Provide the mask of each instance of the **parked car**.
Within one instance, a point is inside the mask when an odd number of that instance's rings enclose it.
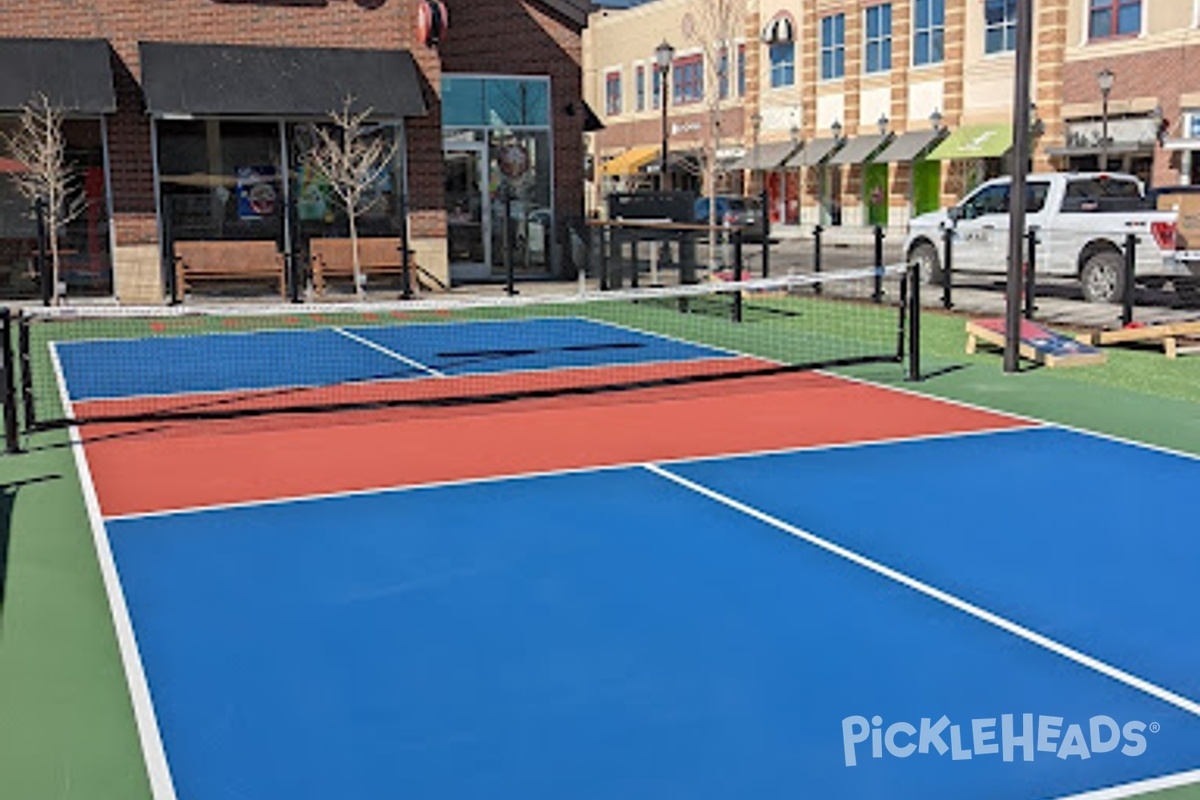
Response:
[[[1176,212],[1155,210],[1146,197],[1142,183],[1135,176],[1113,173],[1042,173],[1028,176],[1027,225],[1038,228],[1037,274],[1073,277],[1079,280],[1086,300],[1094,302],[1117,302],[1123,297],[1125,278],[1123,250],[1127,233],[1138,234],[1135,276],[1138,282],[1156,286],[1170,282],[1183,299],[1190,300],[1200,284],[1200,260],[1191,263],[1176,254]],[[952,208],[918,216],[910,222],[904,250],[908,258],[920,264],[923,276],[933,282],[940,281],[941,242],[945,228],[954,228],[954,268],[968,271],[1001,274],[1007,271],[1010,177],[987,181]]]
[[[764,218],[760,202],[757,198],[725,195],[719,195],[714,198],[716,213],[716,224],[723,227],[726,223],[742,227],[744,239],[759,241],[763,239],[765,231]],[[700,197],[695,201],[694,220],[700,223],[709,223],[709,197]]]

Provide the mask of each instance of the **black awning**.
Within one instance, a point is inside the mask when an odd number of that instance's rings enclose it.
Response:
[[[140,47],[143,88],[150,113],[157,115],[209,115],[285,117],[321,117],[342,108],[347,97],[353,96],[355,110],[372,109],[372,115],[383,120],[423,115],[427,112],[414,59],[407,50],[370,50],[323,48],[300,48],[143,42]]]
[[[116,109],[110,59],[111,50],[106,40],[98,39],[79,40],[55,39],[0,39],[0,111],[14,111],[23,107],[40,94],[44,94],[52,106],[71,113],[94,114],[113,113]]]

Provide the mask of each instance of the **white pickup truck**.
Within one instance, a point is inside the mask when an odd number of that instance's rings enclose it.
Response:
[[[1186,262],[1175,256],[1176,212],[1151,210],[1144,200],[1144,185],[1134,176],[1110,173],[1046,173],[1028,175],[1027,226],[1037,228],[1037,276],[1075,277],[1080,282],[1085,299],[1093,302],[1119,302],[1123,296],[1125,277],[1123,250],[1128,233],[1137,235],[1135,276],[1138,283],[1164,287],[1169,281],[1184,302],[1193,303],[1200,300],[1200,262]],[[934,283],[940,281],[943,232],[947,227],[954,229],[953,270],[1001,274],[1007,271],[1010,177],[1001,177],[983,183],[955,207],[912,218],[904,249],[909,260],[920,264],[923,276]]]

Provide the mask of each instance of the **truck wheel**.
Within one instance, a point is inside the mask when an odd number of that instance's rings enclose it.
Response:
[[[1175,279],[1174,284],[1175,292],[1182,303],[1187,306],[1195,307],[1200,306],[1200,279]]]
[[[1080,277],[1083,295],[1088,302],[1109,303],[1121,302],[1124,290],[1124,258],[1119,252],[1103,251],[1090,256],[1083,266]]]
[[[917,262],[922,280],[927,283],[940,284],[942,280],[942,274],[940,264],[940,257],[936,247],[930,243],[922,241],[913,246],[909,253],[909,262]]]

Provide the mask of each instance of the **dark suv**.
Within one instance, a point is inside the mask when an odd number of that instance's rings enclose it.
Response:
[[[762,209],[757,198],[737,196],[719,195],[715,197],[716,224],[722,227],[727,221],[730,225],[742,227],[744,239],[759,241],[763,239],[765,230]],[[709,219],[709,197],[701,197],[696,200],[694,218],[697,223],[707,223]]]

